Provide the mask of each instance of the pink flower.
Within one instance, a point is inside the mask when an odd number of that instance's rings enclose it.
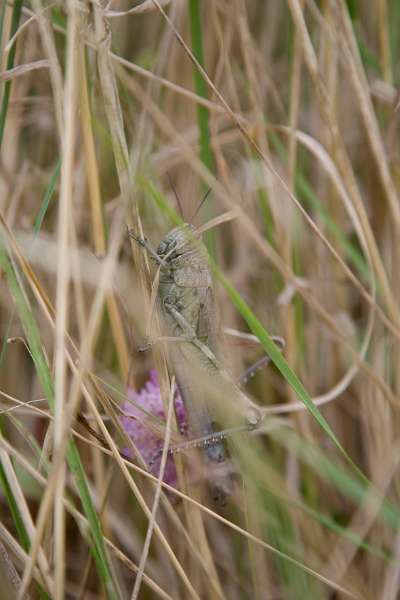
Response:
[[[161,454],[163,447],[163,440],[146,426],[146,421],[151,419],[139,407],[143,408],[146,412],[160,419],[165,420],[165,415],[157,373],[153,368],[150,372],[150,378],[138,393],[129,388],[127,394],[128,398],[121,407],[125,415],[121,417],[121,424],[141,454],[150,471],[158,477],[161,461]],[[174,398],[176,419],[181,433],[186,436],[188,429],[185,406],[178,389]],[[176,471],[172,456],[168,456],[163,481],[176,487],[177,481]],[[129,458],[133,458],[132,451],[126,447],[123,452]]]

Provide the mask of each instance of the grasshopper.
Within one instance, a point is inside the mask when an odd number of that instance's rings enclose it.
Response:
[[[146,241],[136,238],[130,230],[129,235],[146,248],[160,269],[158,300],[166,332],[175,343],[171,344],[168,354],[186,408],[190,428],[195,437],[208,440],[203,447],[204,460],[213,498],[220,505],[224,505],[232,490],[232,468],[223,441],[223,436],[214,431],[213,419],[210,414],[210,396],[217,397],[224,402],[227,412],[237,411],[244,415],[246,424],[243,428],[254,429],[260,421],[260,410],[239,388],[223,368],[217,357],[217,337],[216,308],[213,287],[213,281],[205,246],[196,234],[195,228],[187,223],[171,230],[160,243],[155,253]]]

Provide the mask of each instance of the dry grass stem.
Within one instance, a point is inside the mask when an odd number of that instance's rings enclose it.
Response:
[[[399,273],[400,179],[399,161],[400,7],[396,0],[249,2],[242,0],[143,0],[133,2],[70,0],[66,2],[14,0],[0,6],[0,308],[2,315],[0,359],[0,595],[21,599],[239,599],[243,597],[324,600],[333,597],[393,600],[398,596],[400,544],[399,415],[400,285]],[[193,227],[167,235],[183,221]]]

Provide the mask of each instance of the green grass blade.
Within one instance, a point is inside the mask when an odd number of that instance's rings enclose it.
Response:
[[[263,497],[263,504],[269,516],[268,521],[265,526],[267,538],[272,545],[285,553],[287,553],[299,560],[302,558],[301,543],[297,538],[295,527],[289,511],[286,506],[273,495],[264,492]],[[292,598],[316,598],[321,597],[321,591],[320,584],[306,572],[302,569],[283,559],[279,555],[274,557],[278,574],[285,592],[285,597]]]
[[[215,168],[214,158],[211,143],[211,135],[209,119],[209,109],[202,105],[197,104],[197,120],[199,135],[199,157],[209,171],[214,172]],[[203,30],[201,14],[201,0],[188,0],[189,13],[192,45],[192,52],[198,63],[205,69],[203,43]],[[193,67],[193,73],[194,87],[197,95],[205,99],[208,99],[208,87],[202,75],[194,64]],[[215,237],[214,233],[211,229],[204,234],[204,242],[211,255],[215,258],[216,254]],[[205,213],[207,219],[213,218],[213,211],[209,208]]]
[[[160,190],[150,181],[144,178],[138,178],[138,183],[154,202],[159,209],[166,215],[169,220],[174,226],[178,226],[183,225],[184,221],[169,205],[166,199]]]
[[[250,329],[260,342],[276,367],[290,386],[334,444],[356,471],[363,480],[369,483],[366,477],[351,459],[339,441],[328,423],[319,410],[312,401],[310,396],[297,376],[290,367],[273,341],[265,329],[245,301],[222,273],[210,258],[214,272],[225,288],[231,300],[247,323]]]
[[[2,144],[4,133],[7,113],[11,89],[11,80],[4,82],[4,85],[0,113],[0,149]],[[11,23],[10,38],[16,33],[19,23],[22,10],[22,0],[14,0],[13,10]],[[9,52],[6,66],[7,70],[13,68],[16,50],[16,44],[14,43]]]
[[[10,486],[2,463],[0,461],[0,484],[3,489],[13,520],[21,546],[28,553],[30,549],[30,539],[17,503]],[[51,600],[48,594],[42,586],[38,584],[37,589],[39,595],[42,600]],[[0,433],[0,438],[2,434]]]
[[[326,456],[315,446],[303,439],[294,430],[288,430],[285,435],[278,438],[273,431],[271,435],[277,442],[286,444],[297,455],[326,481],[333,485],[340,493],[349,498],[358,506],[362,504],[368,491],[368,482],[364,478],[361,482],[350,475],[342,466],[336,464]],[[398,530],[400,525],[400,512],[397,506],[384,497],[379,513],[380,517],[393,529]],[[369,490],[373,493],[373,489]]]
[[[117,600],[121,597],[118,586],[113,576],[111,564],[105,545],[100,522],[92,500],[80,456],[74,441],[70,441],[67,452],[67,461],[70,469],[74,476],[75,481],[85,514],[90,524],[90,531],[93,544],[91,547],[96,563],[99,575],[104,585],[110,600]],[[5,274],[9,288],[15,300],[22,325],[26,336],[29,349],[39,378],[51,410],[54,411],[54,384],[41,343],[39,330],[26,296],[20,286],[12,264],[3,245],[0,240],[0,264]]]
[[[34,232],[33,241],[35,240],[42,226],[43,221],[54,193],[57,181],[59,177],[61,168],[61,159],[59,159],[52,175],[44,197],[34,224]],[[0,354],[0,366],[2,365],[5,358],[8,346],[6,342],[13,323],[15,311],[15,307],[13,307],[9,321],[7,325],[6,332]]]
[[[58,180],[60,175],[62,161],[60,157],[57,162],[56,166],[53,172],[47,189],[34,224],[34,232],[36,236],[38,234],[42,226],[43,221],[47,212],[49,205],[54,193],[56,186]]]
[[[214,160],[211,145],[211,138],[209,120],[209,111],[204,105],[197,104],[197,117],[199,133],[200,158],[204,164],[210,171],[214,171]],[[202,3],[198,0],[188,0],[191,34],[193,54],[200,65],[204,68],[203,33],[200,4]],[[195,91],[201,98],[208,99],[207,86],[202,75],[194,64],[193,66],[193,75]]]
[[[0,44],[3,37],[4,24],[6,7],[6,2],[3,2],[1,7],[0,10]]]
[[[7,476],[2,463],[0,461],[0,483],[6,498],[8,506],[10,510],[14,524],[16,528],[19,540],[23,549],[28,552],[30,547],[30,543],[29,536],[27,532],[15,498],[10,485],[8,481]],[[0,436],[3,436],[2,432]]]

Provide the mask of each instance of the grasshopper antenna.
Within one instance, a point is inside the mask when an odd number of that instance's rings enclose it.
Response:
[[[167,171],[167,175],[169,182],[171,188],[174,194],[179,210],[181,216],[184,221],[184,217],[183,208],[178,194],[169,171]]]
[[[211,191],[211,188],[209,188],[206,192],[201,200],[199,205],[192,216],[190,220],[190,222],[192,225],[194,221],[200,211],[202,207],[209,195]]]

